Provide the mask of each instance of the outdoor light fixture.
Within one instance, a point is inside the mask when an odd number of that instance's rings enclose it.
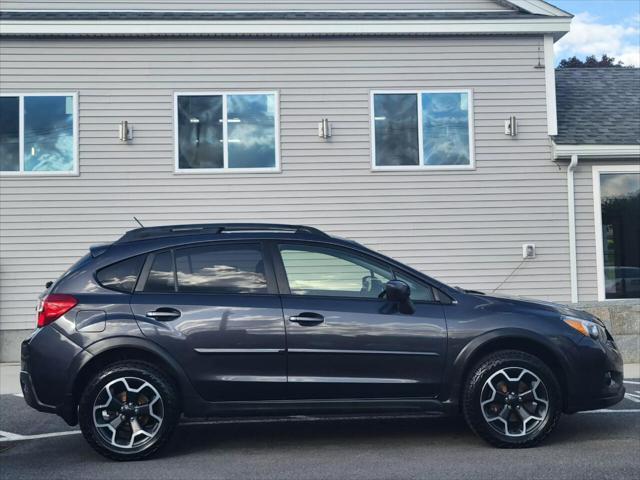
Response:
[[[327,118],[325,118],[321,120],[321,121],[318,125],[318,136],[324,139],[329,139],[332,135],[332,127]]]
[[[119,140],[122,142],[126,142],[132,140],[133,140],[133,127],[129,125],[128,121],[124,120],[126,121],[121,121],[120,125],[119,126]]]
[[[510,136],[513,137],[517,136],[518,132],[517,116],[513,115],[509,119],[505,121],[505,134]]]

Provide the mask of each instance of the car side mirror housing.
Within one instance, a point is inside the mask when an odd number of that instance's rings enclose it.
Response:
[[[411,314],[415,313],[415,308],[410,298],[410,288],[408,284],[400,280],[391,280],[385,284],[385,293],[388,301],[396,304],[400,313],[407,314]]]

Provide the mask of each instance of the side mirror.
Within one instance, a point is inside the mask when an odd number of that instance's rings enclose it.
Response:
[[[388,301],[397,304],[399,312],[405,314],[412,314],[416,311],[410,297],[410,288],[408,284],[400,280],[391,280],[385,284],[385,293]]]

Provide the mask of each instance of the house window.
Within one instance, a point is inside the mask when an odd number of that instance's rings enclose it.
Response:
[[[474,167],[473,136],[473,100],[471,91],[422,91],[418,92],[372,92],[372,134],[373,170],[432,169],[469,169]]]
[[[77,174],[77,98],[75,94],[8,94],[0,97],[0,173],[5,174]]]
[[[598,287],[600,300],[613,299],[640,298],[640,225],[640,167],[633,165],[626,166],[597,166],[593,167],[594,195],[597,253]]]
[[[277,93],[244,92],[240,93],[177,93],[175,99],[176,121],[176,172],[204,172],[208,173],[223,172],[279,171],[278,100]]]

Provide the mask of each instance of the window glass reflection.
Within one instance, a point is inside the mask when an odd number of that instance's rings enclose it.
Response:
[[[100,284],[107,288],[123,292],[129,293],[133,291],[144,262],[145,255],[130,258],[119,262],[99,270],[97,274],[97,278]]]
[[[25,96],[24,101],[24,171],[53,171],[64,172],[73,171],[74,167],[73,109],[73,96]]]
[[[220,94],[216,96],[179,96],[177,100],[178,104],[178,135],[179,167],[184,169],[199,168],[223,168],[224,164],[223,141],[223,98]]]
[[[431,287],[429,287],[419,283],[411,278],[402,274],[396,274],[396,279],[400,280],[408,284],[410,288],[410,298],[415,301],[426,301],[431,302],[435,300]]]
[[[19,97],[0,97],[0,171],[17,171],[20,169],[19,122]]]
[[[147,278],[144,289],[145,292],[164,293],[171,293],[175,291],[175,280],[173,262],[173,258],[170,251],[166,251],[155,255],[154,259]]]
[[[424,165],[470,165],[469,129],[469,109],[467,93],[424,93],[422,98]]]
[[[275,95],[271,94],[266,95],[260,94],[247,94],[245,95],[229,95],[227,99],[228,147],[228,162],[229,168],[272,168],[276,166],[275,127]]]
[[[374,94],[375,149],[376,165],[380,166],[419,165],[418,118],[417,94]]]
[[[254,293],[267,293],[267,286],[261,249],[257,246],[234,246],[209,246],[181,249],[176,251],[176,265],[178,281],[178,288],[180,292],[217,294]]]
[[[392,279],[392,274],[388,269],[342,251],[319,247],[311,247],[291,245],[282,245],[281,254],[285,268],[291,293],[298,295],[314,295],[350,297],[377,298],[384,291],[386,283]]]
[[[600,177],[603,252],[605,284],[605,295],[607,299],[626,298],[640,298],[640,173],[602,173]]]

